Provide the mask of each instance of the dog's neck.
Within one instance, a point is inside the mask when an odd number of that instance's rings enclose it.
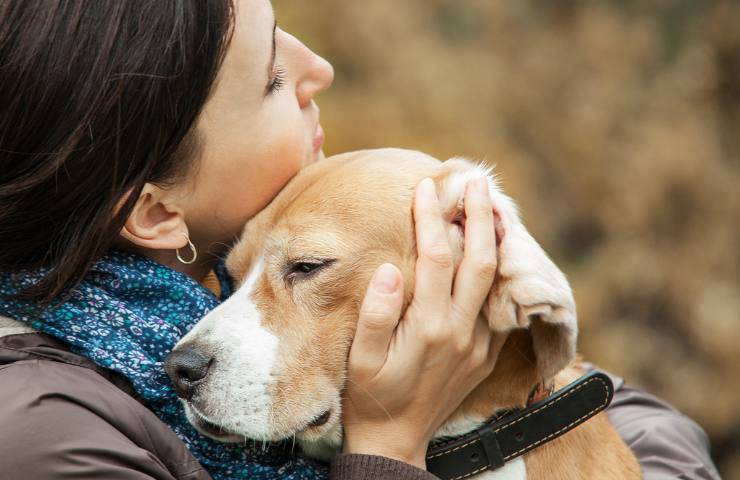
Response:
[[[510,335],[500,354],[494,372],[475,388],[435,434],[434,439],[458,436],[476,429],[489,419],[507,411],[524,408],[533,399],[529,397],[538,385],[542,385],[546,388],[549,384],[537,375],[531,341],[528,333],[524,331],[514,331]]]

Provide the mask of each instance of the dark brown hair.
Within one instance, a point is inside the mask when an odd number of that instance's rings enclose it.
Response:
[[[91,2],[84,0],[0,1],[0,271],[49,267],[47,279],[28,294],[47,302],[82,279],[92,263],[112,245],[146,182],[167,184],[188,170],[196,157],[198,142],[193,126],[213,86],[233,28],[233,6],[230,0],[130,0]],[[116,214],[116,205],[127,198]]]

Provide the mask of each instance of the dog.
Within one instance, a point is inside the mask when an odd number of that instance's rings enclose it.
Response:
[[[488,168],[457,158],[443,162],[420,152],[397,149],[380,149],[347,153],[328,158],[301,170],[265,209],[249,221],[225,262],[238,287],[233,295],[202,319],[178,344],[167,363],[190,422],[204,434],[221,441],[241,442],[247,439],[274,441],[294,437],[308,456],[326,459],[341,448],[341,396],[346,380],[346,363],[363,297],[372,274],[381,263],[389,262],[401,268],[405,284],[405,307],[411,300],[417,254],[411,205],[415,187],[425,176],[434,179],[456,268],[462,259],[464,240],[464,190],[469,179],[487,177],[500,235],[496,281],[480,314],[486,317],[494,334],[509,334],[491,375],[478,386],[436,433],[435,439],[445,440],[473,431],[499,412],[526,406],[534,385],[548,384],[558,390],[582,375],[574,363],[577,331],[575,302],[566,278],[521,224],[514,202],[502,192]],[[501,469],[476,471],[476,479],[612,479],[641,478],[638,463],[602,412],[579,427],[506,463]]]

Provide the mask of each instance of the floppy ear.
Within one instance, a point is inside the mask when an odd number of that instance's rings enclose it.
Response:
[[[451,159],[444,163],[442,175],[437,178],[439,195],[446,218],[459,219],[464,213],[464,194],[467,181],[482,176],[488,178],[497,225],[498,261],[496,280],[481,313],[487,317],[492,330],[504,332],[515,329],[526,329],[530,330],[539,375],[544,379],[548,379],[563,368],[574,358],[577,334],[577,320],[575,302],[568,281],[522,224],[514,202],[501,192],[489,168],[461,159]]]

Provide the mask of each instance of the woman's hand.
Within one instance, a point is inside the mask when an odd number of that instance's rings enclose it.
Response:
[[[401,272],[390,263],[380,266],[373,277],[361,309],[356,333],[349,357],[348,382],[344,400],[344,452],[372,454],[398,459],[425,468],[425,451],[433,434],[474,388],[491,373],[506,335],[493,336],[479,313],[493,282],[497,264],[494,220],[487,181],[483,179],[469,182],[466,189],[465,255],[453,282],[453,261],[433,181],[426,179],[417,186],[414,208],[418,253],[414,297],[403,318],[399,321],[403,297]]]

